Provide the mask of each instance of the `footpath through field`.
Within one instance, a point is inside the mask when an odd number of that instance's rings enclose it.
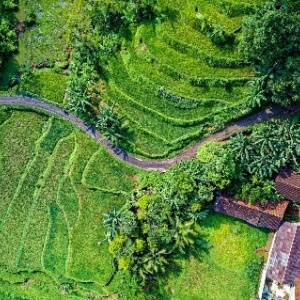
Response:
[[[189,158],[195,157],[198,147],[209,141],[221,141],[226,139],[232,135],[256,123],[262,122],[270,119],[279,117],[282,118],[286,118],[290,116],[292,112],[300,109],[299,106],[286,109],[279,107],[271,107],[243,118],[232,125],[228,126],[221,131],[211,135],[203,139],[172,158],[163,160],[146,160],[135,157],[129,154],[125,151],[117,147],[110,142],[106,140],[96,128],[86,123],[77,117],[63,109],[51,104],[38,99],[15,96],[0,96],[0,104],[5,105],[22,105],[40,109],[54,114],[71,122],[85,132],[100,144],[102,145],[111,153],[122,160],[136,167],[147,170],[151,170],[166,171],[171,165]]]

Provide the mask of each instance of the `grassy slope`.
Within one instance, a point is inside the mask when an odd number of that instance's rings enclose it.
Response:
[[[94,293],[108,293],[100,287],[108,278],[112,269],[105,241],[99,246],[98,241],[105,240],[105,229],[102,225],[103,214],[115,207],[120,207],[125,200],[127,194],[133,187],[132,175],[138,171],[114,159],[93,141],[64,121],[40,116],[34,113],[24,112],[15,112],[11,115],[2,113],[0,132],[1,165],[0,174],[1,207],[0,248],[0,280],[4,280],[0,287],[0,292],[4,293],[10,291],[17,294],[27,295],[34,299],[60,299],[60,294],[56,288],[64,282],[95,282],[99,291]],[[80,295],[85,295],[86,290],[74,283]],[[93,166],[99,171],[95,180]],[[119,184],[120,176],[124,176],[123,185]],[[33,272],[42,274],[40,280]],[[43,290],[42,285],[49,286]]]
[[[222,12],[221,5],[218,1],[189,1],[163,0],[165,4],[173,10],[173,17],[160,24],[147,23],[131,29],[131,33],[123,43],[121,51],[115,59],[111,59],[108,85],[104,97],[107,102],[115,103],[123,114],[130,120],[135,137],[133,152],[151,157],[158,157],[169,156],[193,141],[202,137],[226,123],[233,117],[243,114],[242,110],[232,113],[231,108],[242,106],[247,90],[247,86],[239,80],[244,77],[245,81],[253,76],[252,68],[248,66],[232,67],[212,67],[206,60],[229,60],[235,62],[242,60],[237,48],[237,43],[240,33],[235,34],[236,40],[235,45],[218,47],[205,35],[193,27],[196,16],[199,12],[205,17],[216,27],[220,24],[227,32],[231,32],[241,25],[243,16],[230,17]],[[199,103],[198,108],[182,109],[158,95],[158,91],[161,86],[175,95],[191,99]],[[194,78],[206,79],[211,86],[193,86],[190,81]],[[230,88],[226,88],[215,80],[228,80],[235,82]],[[253,5],[261,3],[263,1],[254,1]],[[145,142],[151,138],[151,145]],[[223,113],[226,108],[227,112]]]
[[[173,16],[160,24],[147,23],[131,28],[131,32],[123,43],[121,51],[116,57],[112,57],[107,76],[109,80],[102,98],[107,102],[114,103],[116,108],[130,120],[131,132],[133,139],[130,151],[142,156],[157,158],[172,156],[187,145],[222,127],[233,118],[243,115],[247,112],[240,109],[247,90],[245,82],[253,76],[250,66],[232,67],[213,67],[206,61],[230,60],[234,62],[242,59],[237,49],[237,45],[218,47],[208,37],[193,27],[196,15],[200,13],[216,27],[220,26],[230,33],[241,25],[243,15],[232,17],[225,14],[219,1],[210,1],[200,0],[194,1],[160,0],[171,9]],[[36,17],[36,24],[21,34],[19,52],[9,61],[7,69],[4,75],[6,83],[16,76],[18,70],[33,67],[33,73],[27,73],[21,80],[20,89],[24,92],[52,101],[60,105],[64,105],[64,97],[67,84],[67,68],[70,60],[71,42],[71,29],[80,23],[83,0],[67,0],[63,2],[55,1],[21,0],[18,18],[22,23],[32,12]],[[161,86],[175,95],[191,99],[199,104],[199,108],[183,109],[158,95],[158,90]],[[208,80],[209,86],[193,86],[190,81],[195,77]],[[226,87],[215,80],[233,80],[232,87]],[[236,1],[230,1],[234,7],[241,4]],[[262,0],[254,0],[252,4],[261,4]],[[238,41],[240,33],[236,33],[236,41]]]

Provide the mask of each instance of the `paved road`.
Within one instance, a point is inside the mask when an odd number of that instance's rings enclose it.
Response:
[[[253,124],[261,122],[269,119],[279,117],[286,118],[291,114],[287,110],[277,107],[269,108],[254,114],[248,116],[238,121],[234,124],[217,133],[211,135],[188,148],[181,153],[170,159],[160,160],[146,160],[137,158],[129,154],[125,151],[117,147],[105,139],[101,134],[101,133],[91,126],[72,114],[63,109],[51,104],[38,99],[14,96],[0,96],[0,105],[22,105],[37,108],[54,114],[71,122],[85,132],[114,155],[124,161],[136,167],[147,170],[152,170],[165,171],[172,165],[183,160],[190,158],[195,157],[198,147],[209,141],[221,141]],[[298,107],[293,107],[291,111],[298,109]]]

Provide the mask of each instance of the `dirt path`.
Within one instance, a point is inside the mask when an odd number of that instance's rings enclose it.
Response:
[[[286,118],[291,114],[287,110],[277,107],[270,108],[248,116],[238,121],[234,124],[217,133],[211,135],[188,148],[181,153],[170,159],[160,160],[145,160],[137,158],[129,154],[125,151],[115,146],[104,138],[96,129],[75,116],[69,113],[65,110],[56,106],[38,99],[14,96],[0,96],[0,105],[23,105],[40,109],[54,114],[71,122],[85,132],[114,155],[124,161],[136,167],[147,170],[154,170],[165,171],[172,165],[183,160],[194,157],[196,154],[198,147],[209,141],[221,141],[242,130],[251,125],[276,117]],[[292,111],[300,108],[297,107],[293,107]]]

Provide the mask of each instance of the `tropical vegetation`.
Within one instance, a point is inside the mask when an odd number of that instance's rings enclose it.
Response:
[[[4,0],[6,1],[1,1],[0,6],[0,70],[2,69],[2,65],[12,52],[16,50],[17,46],[17,37],[15,29],[16,21],[13,13],[17,7],[17,0]]]
[[[70,124],[40,111],[34,112],[22,107],[3,107],[0,115],[0,299],[52,299],[182,299],[247,300],[255,294],[262,259],[254,252],[266,243],[268,232],[253,228],[239,221],[212,213],[213,201],[224,189],[242,200],[261,205],[282,200],[274,188],[274,178],[282,167],[289,166],[299,170],[300,146],[300,128],[297,116],[288,121],[272,121],[253,126],[222,143],[209,142],[200,147],[195,158],[175,165],[163,173],[138,170],[114,158],[101,146]],[[42,0],[5,0],[0,3],[0,92],[43,98],[76,115],[100,131],[106,139],[135,155],[150,158],[166,158],[250,112],[256,106],[273,103],[288,106],[299,100],[300,85],[299,66],[300,33],[299,0],[257,0],[247,3],[230,0],[220,1],[139,0],[119,1],[81,0],[50,1]]]
[[[243,24],[243,33],[240,47],[247,59],[255,64],[257,76],[248,99],[251,105],[261,105],[267,102],[272,102],[287,106],[296,101],[300,100],[299,96],[300,86],[300,75],[299,71],[300,63],[299,57],[300,53],[300,31],[299,27],[300,21],[300,8],[299,1],[295,0],[280,1],[278,0],[269,1],[253,15],[245,20]]]

